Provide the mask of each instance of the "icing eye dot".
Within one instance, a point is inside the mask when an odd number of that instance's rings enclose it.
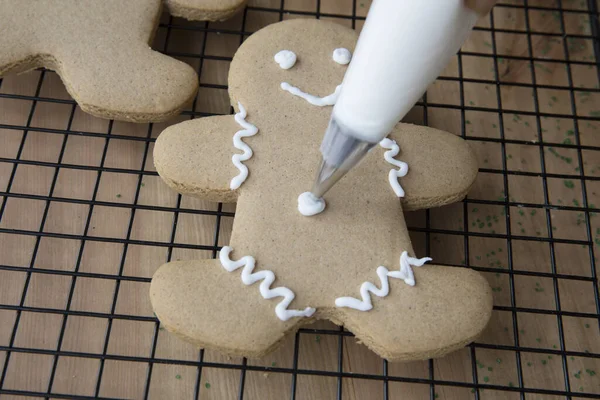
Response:
[[[333,60],[337,63],[342,65],[346,65],[350,63],[351,57],[351,53],[348,49],[344,48],[338,48],[333,51]]]
[[[296,54],[292,51],[288,50],[280,50],[274,57],[275,62],[277,62],[282,69],[286,70],[291,68],[295,65],[297,58]]]

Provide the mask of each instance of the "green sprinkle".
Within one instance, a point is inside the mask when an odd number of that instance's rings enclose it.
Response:
[[[555,349],[557,349],[557,346],[555,345],[551,346]]]
[[[521,329],[519,332],[522,334],[526,333],[525,332],[525,330]]]
[[[553,359],[553,357],[554,356],[550,355],[548,357],[549,360]]]
[[[174,377],[179,380],[180,378],[181,380],[181,375],[178,374]]]
[[[122,197],[121,194],[116,194],[116,195],[117,198],[121,198]]]
[[[574,185],[573,181],[569,180],[563,180],[564,186],[570,189],[574,188],[575,185]]]
[[[470,106],[471,105],[472,105],[476,104],[472,101],[469,101]]]
[[[145,185],[146,184],[142,182],[141,185],[141,187],[144,187]]]
[[[478,260],[481,260],[481,256],[476,256],[477,261]]]
[[[498,364],[501,364],[502,361],[501,358],[497,358],[496,361]]]
[[[541,337],[540,339],[539,337],[535,339],[537,341],[535,342],[541,343]]]
[[[600,111],[591,111],[590,114],[590,116],[595,117],[600,117]]]
[[[485,225],[486,224],[482,222],[481,221],[478,225],[479,228],[483,228]]]
[[[569,136],[573,136],[574,134],[574,130],[567,130],[566,134]]]
[[[482,43],[486,46],[490,48],[492,48],[492,44],[487,41],[485,41]]]
[[[491,367],[486,368],[489,370],[487,371],[491,371],[489,372],[493,371],[493,368]]]
[[[590,328],[590,324],[586,323],[585,326],[585,328]]]
[[[206,382],[205,384],[205,388],[208,389],[210,389],[211,385],[210,383]]]
[[[320,339],[321,339],[320,335],[316,335],[315,339],[316,341],[316,343],[320,343]]]
[[[527,362],[527,366],[531,367],[532,365],[532,363],[531,362]]]
[[[478,208],[474,208],[473,207],[472,212],[478,212]]]
[[[496,124],[492,124],[493,129],[494,128],[497,128],[497,125]]]
[[[522,209],[519,209],[518,213],[520,214],[518,215],[524,216],[525,213],[524,212]]]
[[[272,367],[276,367],[276,362],[272,362],[271,365]]]
[[[436,392],[434,398],[437,398],[435,399],[439,398],[439,394],[437,393]]]
[[[466,119],[465,124],[471,124],[471,123],[468,119],[467,121]]]
[[[545,359],[541,360],[541,362],[544,366],[545,365],[547,364],[547,360],[543,360]]]
[[[502,252],[504,250],[502,248],[498,248],[498,252]]]
[[[534,208],[532,211],[531,209],[530,215],[532,216],[536,215],[536,211],[537,212]]]
[[[581,371],[578,371],[578,372],[574,374],[574,377],[578,379],[582,378],[581,377]]]
[[[572,144],[572,142],[570,138],[565,138],[562,143],[565,144]]]
[[[475,389],[473,387],[471,390],[471,393],[475,393]]]
[[[596,375],[596,372],[595,371],[590,369],[586,369],[586,372],[590,375],[588,376],[592,377]]]
[[[556,96],[551,96],[551,100],[554,102],[557,102],[558,100]]]
[[[483,381],[487,383],[488,381],[489,383],[489,377],[488,376],[484,376],[483,379]]]

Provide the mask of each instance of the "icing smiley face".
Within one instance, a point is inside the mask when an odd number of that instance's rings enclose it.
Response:
[[[314,105],[285,88],[297,88],[295,92],[305,94],[318,103],[318,99],[330,96],[324,105],[328,106],[334,104],[331,95],[335,96],[336,89],[342,82],[347,66],[336,61],[339,60],[338,53],[344,53],[351,56],[356,44],[357,36],[355,32],[334,24],[324,24],[312,26],[297,25],[297,32],[282,29],[280,24],[272,24],[248,38],[246,42],[250,44],[258,37],[262,43],[260,49],[252,46],[252,51],[244,51],[243,45],[237,52],[230,68],[229,91],[233,102],[240,101],[248,111],[251,119],[252,110],[268,107],[272,110],[288,111],[296,107],[303,107],[307,110],[314,109]],[[252,93],[263,92],[267,89],[269,96],[255,105]],[[308,36],[315,42],[310,43],[305,40]],[[324,113],[331,112],[331,108],[325,107]],[[261,38],[269,37],[268,44]]]
[[[389,360],[407,360],[441,356],[468,343],[483,330],[491,314],[491,292],[484,278],[474,271],[430,264],[417,268],[429,259],[415,257],[402,211],[443,205],[463,198],[475,179],[477,168],[475,158],[467,143],[457,136],[428,127],[401,124],[353,170],[337,183],[326,196],[327,208],[316,200],[297,196],[311,187],[320,158],[319,147],[333,108],[315,105],[309,101],[330,96],[341,83],[347,68],[333,61],[333,50],[345,48],[352,52],[358,35],[352,30],[329,22],[302,19],[272,24],[249,37],[236,53],[230,67],[229,92],[237,117],[228,115],[191,120],[167,128],[156,141],[153,160],[162,179],[178,192],[211,201],[238,202],[229,245],[221,249],[221,259],[172,262],[159,267],[152,281],[150,295],[154,311],[164,326],[189,342],[233,354],[258,357],[272,350],[287,334],[316,319],[327,319],[349,328],[361,342]],[[273,57],[283,49],[295,52],[297,60],[294,66],[284,71]],[[281,88],[282,81],[302,90],[308,96],[301,97]],[[245,180],[232,186],[230,182],[242,172]],[[316,214],[308,218],[298,212],[299,200],[305,214]]]

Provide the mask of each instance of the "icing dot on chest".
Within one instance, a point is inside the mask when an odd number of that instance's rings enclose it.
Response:
[[[292,51],[288,50],[282,50],[275,54],[274,59],[279,65],[282,69],[286,70],[291,68],[295,65],[297,58],[296,54]]]
[[[342,65],[346,65],[350,63],[351,59],[351,54],[349,50],[345,48],[338,48],[333,51],[333,53],[332,57],[335,62]]]
[[[298,198],[298,209],[301,214],[305,216],[312,216],[320,213],[326,208],[326,204],[323,198],[318,198],[310,192],[303,192]]]

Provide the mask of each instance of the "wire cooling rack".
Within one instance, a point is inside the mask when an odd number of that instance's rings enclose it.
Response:
[[[215,257],[221,246],[227,243],[234,207],[197,201],[174,194],[161,184],[150,159],[154,140],[166,124],[135,125],[96,119],[82,113],[51,71],[42,70],[0,80],[0,392],[0,398],[280,398],[551,399],[600,398],[600,306],[595,255],[600,243],[600,226],[596,220],[600,175],[600,122],[598,57],[600,52],[598,6],[595,0],[504,0],[478,24],[469,41],[406,119],[457,133],[473,144],[481,166],[478,180],[465,202],[406,216],[418,255],[432,255],[439,265],[474,267],[487,277],[494,291],[494,316],[486,333],[476,343],[443,359],[403,364],[385,362],[356,342],[350,332],[323,321],[302,329],[272,355],[260,360],[229,358],[208,350],[197,351],[167,334],[149,309],[147,291],[152,272],[165,260]],[[256,0],[241,14],[226,23],[196,23],[163,16],[153,48],[194,65],[201,80],[199,96],[178,120],[231,113],[226,90],[227,67],[238,44],[260,27],[287,18],[323,18],[360,29],[370,2],[335,0]]]

